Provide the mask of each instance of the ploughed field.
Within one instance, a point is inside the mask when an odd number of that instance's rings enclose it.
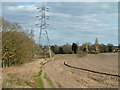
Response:
[[[73,54],[68,54],[70,55],[65,54],[55,55],[54,58],[56,58],[56,59],[52,61],[45,64],[43,69],[51,79],[56,88],[118,88],[118,77],[105,75],[95,73],[86,71],[73,68],[68,67],[64,65],[64,61],[67,64],[72,66],[81,68],[86,69],[93,70],[99,72],[107,73],[112,74],[118,74],[118,54],[116,53],[104,53],[102,54],[98,54],[96,55],[92,54],[88,54],[88,55],[83,57],[79,57]]]

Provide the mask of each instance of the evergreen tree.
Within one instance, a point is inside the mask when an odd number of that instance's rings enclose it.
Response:
[[[88,47],[88,43],[86,41],[86,44],[84,46],[83,51],[88,52],[89,52]]]
[[[113,45],[112,44],[108,44],[108,52],[112,52],[113,50]]]
[[[74,52],[74,54],[76,54],[78,49],[78,47],[76,43],[73,43],[72,45],[72,49]]]
[[[95,44],[94,43],[95,47],[95,51],[98,52],[99,52],[98,47],[98,41],[96,37]]]
[[[60,54],[64,54],[63,47],[59,47],[59,52]]]

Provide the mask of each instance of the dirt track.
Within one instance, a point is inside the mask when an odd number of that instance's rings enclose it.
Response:
[[[117,88],[118,86],[118,78],[116,77],[104,75],[94,73],[90,72],[82,71],[84,70],[79,70],[71,68],[68,67],[64,65],[64,61],[65,62],[70,65],[82,68],[89,69],[96,71],[107,73],[114,74],[118,74],[118,56],[119,55],[110,53],[108,54],[90,55],[88,55],[84,57],[76,57],[76,55],[57,55],[55,56],[56,60],[48,63],[44,66],[44,71],[47,72],[48,76],[52,79],[53,82],[57,89],[58,88],[91,88]]]
[[[51,61],[44,65],[43,70],[42,78],[45,86],[45,88],[49,88],[52,86],[49,86],[47,81],[43,78],[44,73],[46,72],[48,77],[52,80],[56,88],[109,88],[117,88],[118,86],[118,78],[116,77],[103,75],[85,71],[72,68],[65,66],[64,63],[65,62],[68,64],[73,66],[96,71],[101,72],[113,74],[118,74],[118,55],[116,54],[104,54],[92,55],[88,55],[84,57],[78,57],[75,55],[74,54],[70,55],[71,54],[67,55],[63,54],[65,55],[55,55],[55,60]],[[40,62],[44,62],[46,60],[42,59],[38,59],[33,62],[27,63],[20,66],[15,66],[3,69],[2,78],[4,82],[3,85],[3,87],[10,88],[33,88],[36,84],[36,83],[32,77],[35,75],[37,75],[40,70]],[[31,82],[32,84],[32,86],[28,85],[29,83],[27,82]]]

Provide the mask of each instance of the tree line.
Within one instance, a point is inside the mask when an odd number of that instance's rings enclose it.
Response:
[[[102,44],[98,44],[98,42],[97,37],[94,44],[92,44],[88,42],[87,42],[80,46],[79,45],[78,43],[74,43],[71,45],[68,44],[68,43],[62,46],[52,45],[51,47],[52,51],[56,54],[75,54],[81,52],[85,52],[91,54],[105,53],[112,52],[118,52],[118,46],[114,46],[113,44],[106,44],[108,45]]]
[[[1,36],[0,40],[2,52],[1,51],[2,55],[2,60],[1,64],[2,64],[1,66],[3,67],[10,66],[18,64],[21,64],[32,61],[36,56],[36,58],[45,57],[42,55],[44,55],[41,48],[36,44],[35,43],[32,37],[33,35],[33,33],[31,32],[24,32],[26,31],[22,29],[21,26],[16,23],[12,23],[8,21],[3,19],[4,18],[0,18],[0,22],[2,22],[2,26],[0,26],[2,30],[0,32],[0,38]]]

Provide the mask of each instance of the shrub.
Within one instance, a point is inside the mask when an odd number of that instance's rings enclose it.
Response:
[[[60,54],[64,54],[63,47],[59,47],[59,52]]]
[[[99,52],[94,50],[92,50],[88,52],[90,53],[88,54],[98,54]]]
[[[72,54],[73,53],[72,48],[72,46],[68,44],[67,44],[63,46],[63,50],[65,54]]]
[[[78,51],[76,55],[79,57],[82,57],[87,55],[87,52],[85,52],[81,50],[79,51]]]

